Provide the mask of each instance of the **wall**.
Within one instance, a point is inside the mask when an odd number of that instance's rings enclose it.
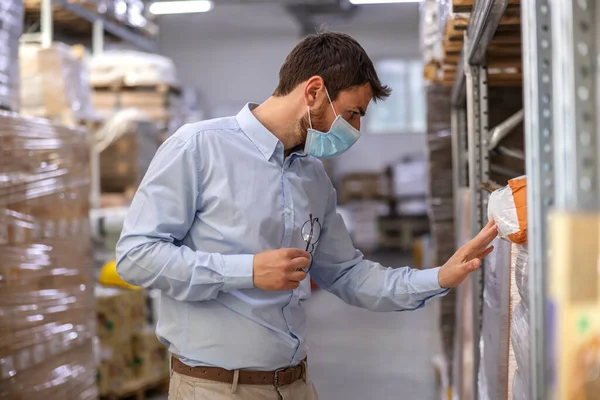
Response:
[[[161,52],[175,61],[181,81],[197,88],[209,115],[215,117],[235,114],[248,101],[260,102],[269,96],[277,84],[279,67],[288,53],[299,40],[297,25],[278,4],[248,5],[228,5],[214,10],[207,14],[163,17],[159,20],[161,31],[159,44]],[[418,10],[415,5],[392,8],[373,8],[350,21],[331,24],[328,29],[346,31],[358,40],[373,59],[393,57],[420,57],[418,38]],[[381,170],[389,163],[408,153],[425,151],[425,137],[418,135],[371,135],[365,134],[351,151],[335,160],[333,169],[336,178],[350,171]]]

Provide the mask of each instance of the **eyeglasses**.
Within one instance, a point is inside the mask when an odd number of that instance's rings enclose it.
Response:
[[[305,251],[310,253],[311,257],[309,268],[305,271],[308,273],[312,267],[313,263],[313,253],[316,246],[319,240],[322,226],[318,218],[313,218],[313,214],[309,214],[309,220],[304,223],[301,230],[302,238],[306,243],[306,247]]]

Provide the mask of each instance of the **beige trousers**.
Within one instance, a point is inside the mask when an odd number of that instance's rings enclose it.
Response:
[[[300,379],[289,385],[277,388],[272,385],[248,385],[223,383],[191,377],[172,371],[169,389],[168,400],[228,400],[232,399],[243,400],[317,400],[318,396],[314,386],[308,377],[306,380]]]

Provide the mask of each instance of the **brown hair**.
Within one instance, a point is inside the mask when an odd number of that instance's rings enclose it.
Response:
[[[273,95],[277,97],[289,94],[301,83],[314,76],[322,77],[332,100],[336,99],[340,91],[369,83],[372,89],[374,101],[386,99],[391,94],[391,89],[381,83],[375,70],[373,63],[361,45],[353,38],[347,34],[335,32],[323,32],[306,37],[299,43],[295,47],[286,58],[279,72],[279,83]]]

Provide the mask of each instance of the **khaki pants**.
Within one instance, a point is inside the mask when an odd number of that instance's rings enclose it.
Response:
[[[244,400],[318,400],[317,393],[312,383],[307,377],[306,381],[300,379],[289,385],[277,388],[272,385],[247,385],[216,382],[188,376],[172,371],[169,389],[168,400],[227,400],[231,399]]]

